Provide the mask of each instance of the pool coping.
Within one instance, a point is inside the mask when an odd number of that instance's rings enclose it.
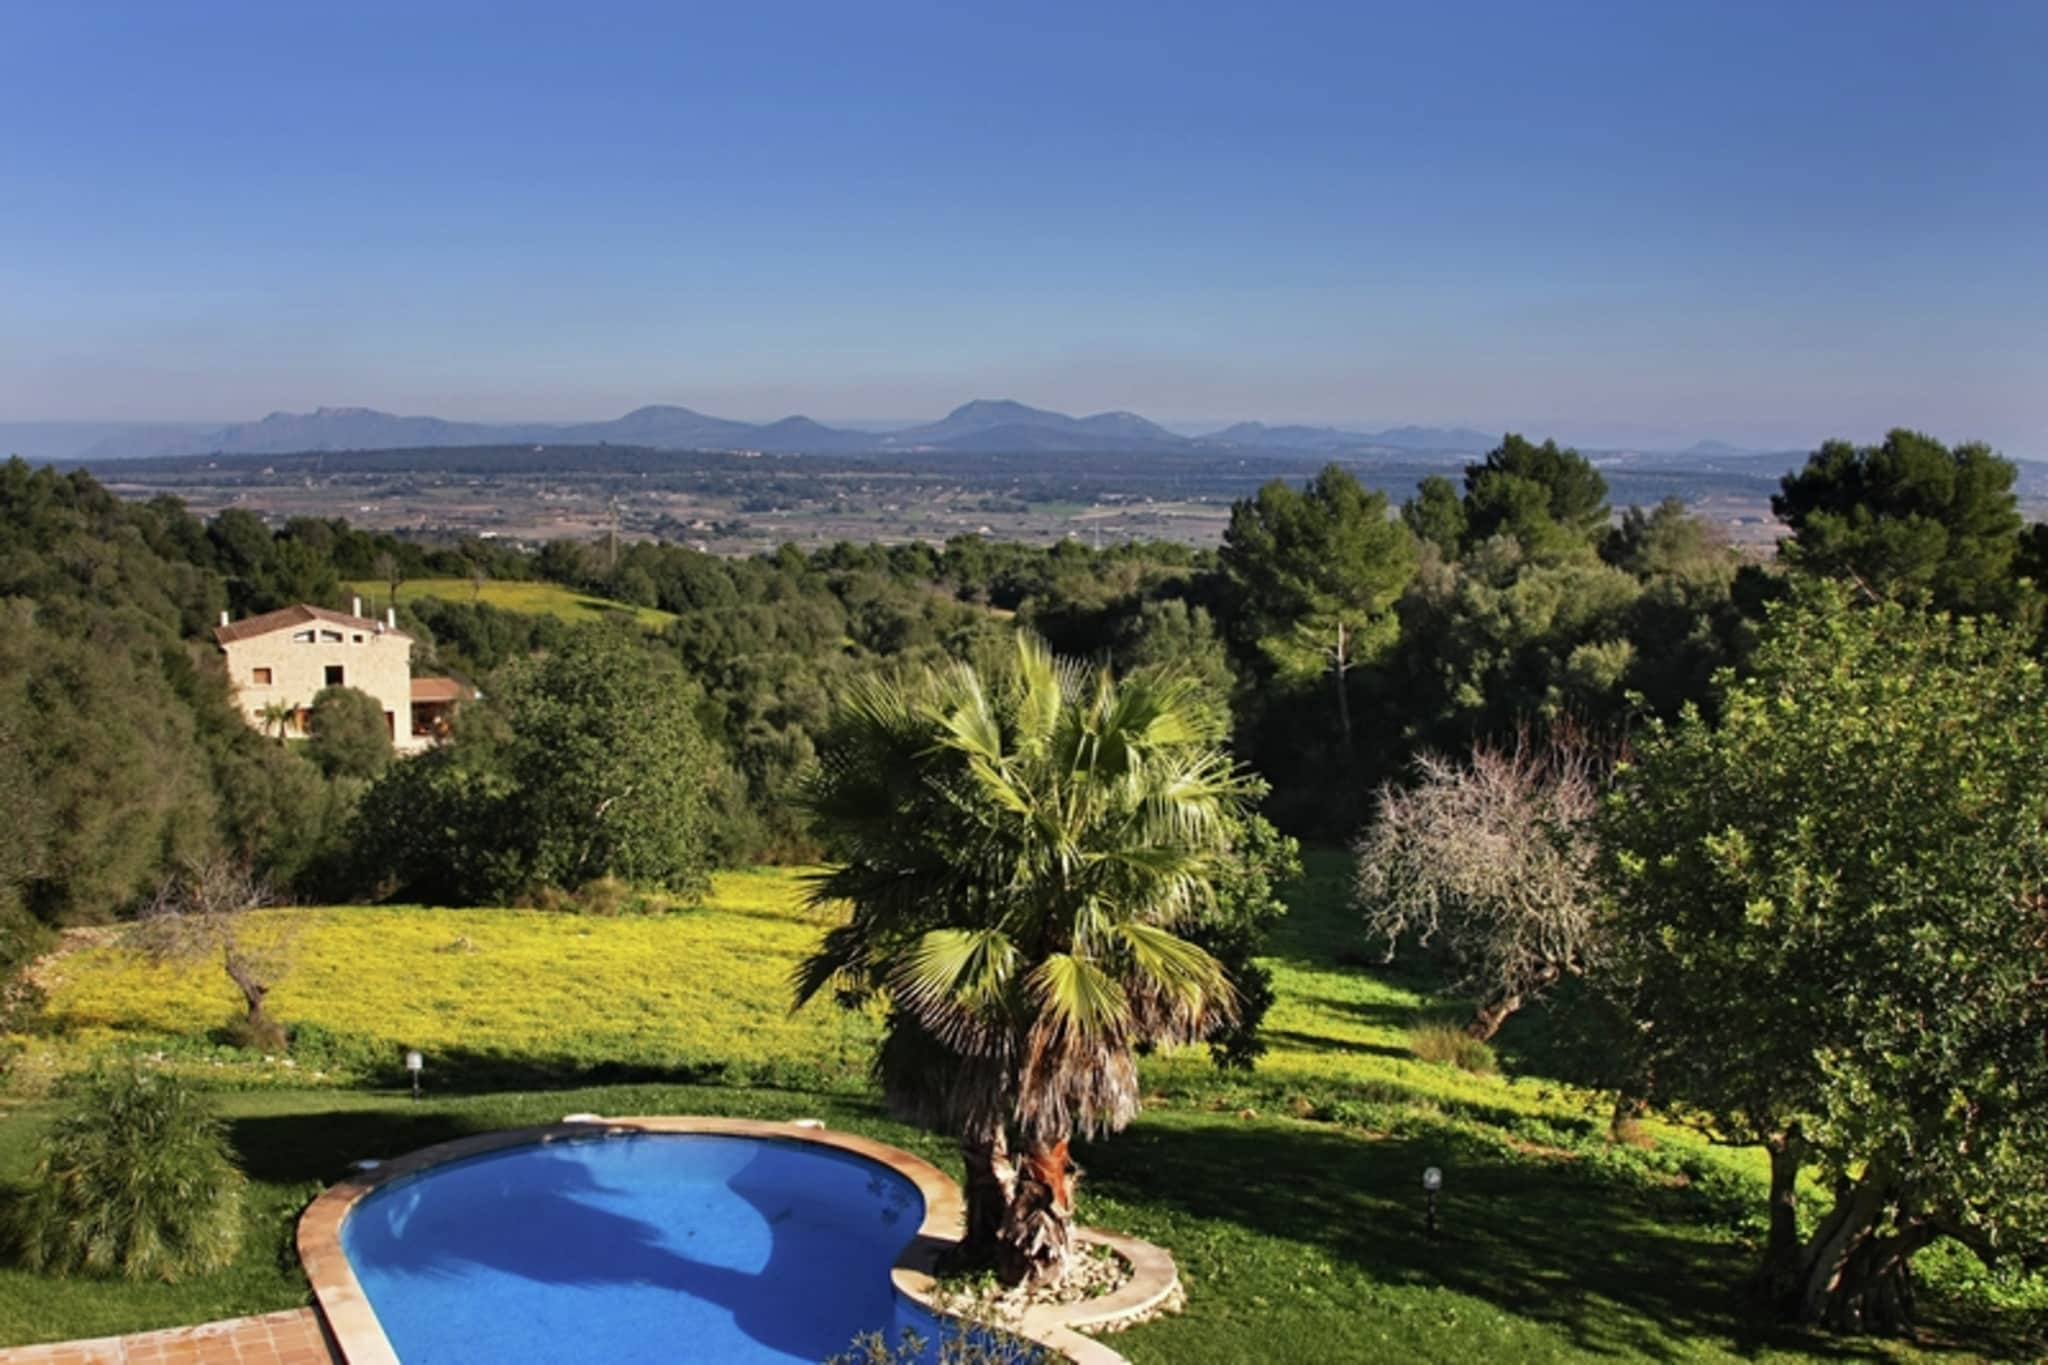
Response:
[[[317,1196],[300,1217],[296,1235],[298,1255],[333,1340],[347,1365],[401,1365],[341,1245],[342,1226],[355,1204],[383,1185],[440,1164],[510,1147],[645,1133],[708,1134],[806,1142],[855,1154],[888,1168],[917,1186],[926,1206],[924,1220],[890,1272],[897,1291],[932,1312],[945,1315],[937,1300],[936,1268],[964,1231],[965,1204],[959,1185],[930,1162],[888,1144],[824,1127],[813,1120],[784,1121],[688,1116],[577,1118],[573,1121],[483,1133],[428,1146],[356,1172]],[[1076,1329],[1113,1330],[1155,1311],[1178,1292],[1178,1273],[1170,1254],[1150,1243],[1090,1228],[1079,1230],[1082,1242],[1108,1246],[1132,1267],[1132,1278],[1112,1294],[1076,1303],[1034,1305],[1005,1327],[1081,1365],[1117,1365],[1126,1358]]]

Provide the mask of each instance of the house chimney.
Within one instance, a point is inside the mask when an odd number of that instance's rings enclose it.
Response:
[[[387,607],[386,623],[388,628],[395,631],[396,627],[395,611],[395,607]]]
[[[230,624],[230,614],[228,610],[224,609],[219,613],[219,622],[220,626],[225,627]]]
[[[359,618],[362,616],[362,600],[359,595],[352,598],[352,609],[351,614]]]

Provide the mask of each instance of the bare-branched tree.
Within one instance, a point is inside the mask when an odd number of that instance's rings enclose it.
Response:
[[[251,933],[246,911],[277,903],[269,888],[243,863],[218,857],[181,869],[165,880],[138,916],[129,940],[154,960],[194,960],[219,954],[224,971],[241,993],[247,1013],[232,1026],[236,1041],[245,1046],[280,1052],[286,1045],[285,1029],[265,1009],[266,998],[289,964],[292,932]]]
[[[1357,843],[1356,896],[1373,939],[1384,942],[1388,962],[1404,937],[1413,934],[1425,948],[1441,949],[1455,970],[1454,988],[1478,999],[1469,1033],[1489,1040],[1510,1015],[1565,975],[1583,970],[1598,933],[1592,819],[1613,762],[1596,744],[1566,727],[1539,741],[1524,733],[1511,748],[1478,744],[1463,763],[1430,753],[1417,760],[1418,780],[1413,787],[1383,786],[1377,794],[1375,818]]]
[[[373,571],[378,579],[388,585],[389,593],[386,606],[395,607],[398,602],[398,592],[406,578],[402,562],[389,551],[380,551],[374,558],[372,564]]]

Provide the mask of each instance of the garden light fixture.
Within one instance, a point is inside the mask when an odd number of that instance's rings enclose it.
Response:
[[[423,1068],[423,1055],[417,1050],[408,1050],[405,1056],[405,1066],[410,1075],[413,1098],[417,1101],[421,1096],[421,1075]]]
[[[1425,1218],[1427,1235],[1433,1240],[1437,1237],[1439,1229],[1438,1218],[1438,1202],[1443,1177],[1439,1167],[1429,1166],[1423,1173],[1422,1182],[1426,1197],[1426,1209]]]

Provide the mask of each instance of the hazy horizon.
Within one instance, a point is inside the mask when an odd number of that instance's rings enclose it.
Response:
[[[1805,441],[1746,441],[1726,430],[1692,431],[1616,427],[1568,420],[1548,422],[1470,419],[1413,420],[1352,418],[1306,419],[1252,413],[1223,420],[1181,418],[1138,412],[1179,436],[1203,436],[1243,421],[1257,421],[1269,426],[1306,425],[1369,434],[1400,428],[1467,429],[1490,435],[1512,432],[1590,449],[1677,452],[1703,442],[1717,442],[1762,453],[1809,451],[1831,437],[1872,443],[1884,435],[1881,429],[1832,431]],[[371,405],[329,403],[303,409],[273,409],[229,419],[139,419],[105,420],[86,418],[0,419],[0,458],[16,453],[39,459],[69,459],[81,454],[103,436],[137,429],[168,428],[204,432],[255,422],[275,413],[302,415],[320,408],[365,408]],[[924,414],[877,419],[790,412],[759,414],[733,413],[705,403],[663,403],[635,405],[687,407],[708,416],[764,423],[799,414],[833,428],[881,433],[920,425],[942,417],[960,404]],[[616,419],[626,411],[565,416],[478,416],[440,411],[400,412],[378,409],[400,417],[431,417],[483,425],[565,426]],[[44,429],[61,438],[42,449],[13,449],[7,442]],[[2028,451],[2005,450],[2012,458],[2033,459]],[[1048,408],[1052,405],[1018,399],[1035,407]]]

